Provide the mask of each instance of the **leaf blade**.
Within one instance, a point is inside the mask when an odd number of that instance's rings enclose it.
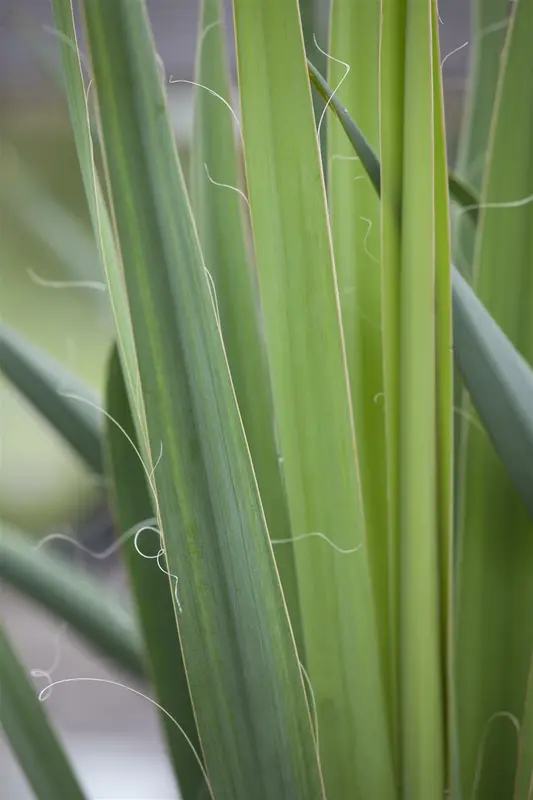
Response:
[[[96,90],[103,147],[143,389],[148,437],[143,448],[152,457],[146,473],[151,474],[163,441],[164,455],[153,476],[158,518],[164,538],[170,577],[179,576],[180,633],[206,764],[214,792],[221,798],[284,796],[322,797],[322,790],[302,681],[237,409],[175,149],[144,4],[130,1],[114,3],[86,0],[84,8]],[[202,692],[207,682],[213,690],[208,702]]]
[[[12,748],[38,800],[55,800],[59,797],[67,797],[73,800],[85,800],[85,796],[46,716],[22,665],[15,654],[1,625],[0,628],[0,680],[2,687],[0,702],[0,721]]]
[[[345,358],[324,193],[297,3],[277,0],[268,4],[238,0],[234,5],[247,181],[281,454],[293,536],[322,532],[339,548],[362,547],[355,553],[343,556],[319,540],[308,539],[295,546],[307,666],[315,694],[321,727],[321,756],[327,791],[333,797],[344,797],[355,789],[364,795],[388,798],[395,794],[389,731],[362,512]],[[343,655],[334,663],[324,655],[340,649]],[[368,725],[376,732],[370,744]],[[290,88],[285,77],[291,75]]]
[[[45,418],[95,474],[102,475],[103,469],[100,435],[101,419],[91,406],[72,401],[66,395],[74,390],[76,394],[89,398],[92,394],[81,381],[69,374],[67,370],[28,342],[3,322],[0,326],[0,371]]]
[[[161,570],[157,558],[161,543],[158,534],[149,528],[146,533],[151,542],[142,537],[138,543],[128,536],[122,547],[145,644],[147,664],[160,706],[179,723],[198,753],[200,748],[178,634],[177,625],[168,578]],[[135,442],[136,435],[118,353],[114,348],[109,364],[106,397],[106,407],[110,416],[107,422],[108,465],[113,484],[114,509],[119,531],[138,530],[153,515],[154,510],[145,475],[140,460],[135,457],[131,444],[124,432]],[[170,756],[184,800],[192,800],[205,782],[196,756],[181,732],[165,713],[160,716],[165,733]]]
[[[14,588],[68,624],[103,656],[114,661],[120,667],[139,678],[145,672],[141,638],[132,618],[121,610],[112,594],[85,572],[58,558],[47,555],[29,544],[25,536],[9,530],[2,524],[0,540],[0,578]]]
[[[196,74],[197,82],[211,91],[197,87],[191,161],[191,202],[206,267],[214,283],[215,301],[231,375],[260,491],[269,530],[273,539],[287,541],[292,535],[276,447],[270,378],[261,328],[262,320],[256,270],[252,262],[249,229],[245,227],[242,170],[237,158],[232,114],[220,98],[231,104],[231,94],[220,0],[203,0]],[[275,549],[276,560],[298,648],[303,661],[303,649],[293,547],[289,543]]]

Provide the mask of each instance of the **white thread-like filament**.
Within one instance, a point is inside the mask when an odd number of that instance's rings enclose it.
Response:
[[[241,144],[243,143],[243,135],[240,122],[233,108],[225,98],[206,85],[193,81],[185,79],[176,79],[170,76],[168,84],[183,83],[203,89],[218,99],[227,107],[236,123],[239,133]]]
[[[236,193],[244,200],[248,207],[250,207],[249,200],[243,191],[239,188],[230,184],[219,182],[212,178],[209,172],[208,165],[204,163],[205,172],[210,183],[217,187],[226,188],[231,190]]]
[[[313,34],[314,43],[318,50],[327,58],[345,67],[345,73],[337,85],[328,99],[321,114],[317,128],[317,137],[320,142],[320,136],[322,123],[328,108],[331,102],[350,72],[350,65],[343,61],[330,55],[319,46],[315,34]]]
[[[464,43],[457,47],[449,53],[442,59],[441,64],[441,69],[449,58],[466,47],[469,43],[470,42],[466,41]]]
[[[373,223],[370,219],[363,217],[359,218],[367,224],[367,229],[363,244],[363,248],[365,252],[371,259],[375,263],[379,265],[380,261],[371,253],[368,247],[368,241],[371,231]]]
[[[41,287],[53,289],[89,289],[104,292],[108,291],[105,283],[100,281],[78,280],[53,280],[44,278],[40,276],[32,269],[28,268],[27,272],[33,282]]]
[[[206,783],[208,789],[212,798],[214,798],[213,791],[206,771],[202,761],[190,738],[184,729],[168,711],[156,701],[147,695],[131,687],[116,681],[108,679],[93,677],[73,677],[59,680],[53,682],[47,686],[39,693],[38,698],[42,703],[45,699],[45,693],[55,687],[65,684],[81,682],[87,682],[107,684],[124,689],[146,700],[156,707],[161,712],[175,725],[180,732],[191,749],[196,759]]]
[[[340,554],[347,555],[357,552],[363,546],[360,544],[353,548],[345,549],[340,547],[333,542],[324,534],[320,532],[311,532],[284,539],[271,539],[272,545],[276,545],[293,543],[308,539],[313,537],[318,538],[326,542],[334,550]]]

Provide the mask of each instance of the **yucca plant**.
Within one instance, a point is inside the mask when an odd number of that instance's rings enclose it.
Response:
[[[533,138],[533,0],[518,0],[494,22],[495,2],[478,1],[477,63],[483,66],[488,24],[506,37],[497,84],[482,66],[472,80],[458,176],[447,166],[436,0],[332,1],[328,77],[314,68],[308,17],[294,0],[233,0],[240,108],[232,104],[220,0],[203,0],[198,41],[196,102],[189,175],[184,178],[167,112],[165,88],[143,0],[83,0],[92,84],[89,103],[69,0],[53,0],[73,133],[116,331],[104,400],[96,401],[60,371],[7,327],[0,332],[0,367],[95,472],[109,477],[117,530],[135,601],[136,619],[129,619],[95,582],[6,531],[0,544],[0,577],[67,621],[102,653],[149,682],[160,707],[172,764],[184,799],[416,800],[532,797],[533,776],[530,602],[533,598],[533,375],[531,369]],[[0,720],[37,797],[46,800],[85,796],[4,633],[0,640]],[[449,198],[453,200],[463,276],[451,264]],[[103,174],[95,169],[94,134],[103,155]],[[461,419],[460,450],[454,454],[454,419]],[[454,394],[453,354],[464,382]],[[478,132],[479,120],[491,119],[490,135]],[[320,151],[318,135],[327,124],[327,142]],[[471,162],[483,157],[482,179]],[[307,62],[301,20],[306,20]]]

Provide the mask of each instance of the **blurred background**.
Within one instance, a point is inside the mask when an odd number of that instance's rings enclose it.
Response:
[[[112,338],[112,325],[90,228],[62,87],[49,0],[0,0],[0,317],[101,392]],[[0,527],[7,523],[23,530],[36,541],[53,532],[74,536],[98,553],[111,542],[112,524],[105,502],[104,487],[97,485],[81,464],[0,377]],[[151,703],[120,688],[102,684],[72,684],[55,688],[46,703],[91,798],[98,800],[172,800],[177,797]],[[62,626],[0,585],[0,613],[28,669],[49,672],[53,680],[83,675],[132,682],[97,660]],[[169,83],[169,79],[193,80],[198,3],[194,0],[148,0],[157,45],[164,65],[171,111],[181,155],[186,162],[193,107],[193,88],[187,83]],[[466,0],[440,0],[440,20],[449,154],[454,159],[469,60],[470,3]],[[65,543],[64,555],[79,560],[115,588],[119,602],[128,603],[128,592],[117,555],[98,562]],[[24,800],[31,795],[0,734],[0,792],[3,800]],[[317,41],[327,50],[324,24],[328,11],[327,0],[317,0]],[[61,282],[81,279],[92,282],[90,287],[68,288]],[[231,43],[231,13],[227,2],[227,32]],[[38,689],[46,684],[36,678]]]

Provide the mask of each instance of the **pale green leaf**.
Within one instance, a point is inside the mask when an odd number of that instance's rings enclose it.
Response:
[[[458,698],[463,790],[467,796],[474,783],[481,740],[484,754],[478,796],[491,800],[511,795],[517,758],[516,733],[508,721],[493,716],[503,711],[521,718],[533,641],[529,610],[533,601],[533,526],[530,518],[487,435],[474,422],[464,426],[462,460],[463,480],[460,488],[457,647]],[[530,32],[533,28],[533,1],[517,0],[514,9],[496,103],[490,154],[487,158],[488,170],[482,193],[482,209],[472,285],[480,301],[517,350],[530,364],[533,359],[533,319],[531,312],[533,233],[533,162],[530,155],[533,138],[533,54]],[[523,394],[531,376],[515,353],[502,358],[506,342],[492,324],[471,346],[484,349],[491,340],[491,360],[476,367],[478,381],[500,378],[501,392],[485,400],[485,409],[492,398],[492,423],[488,429],[496,442],[506,432],[508,443],[504,443],[510,475],[516,476],[524,457],[527,440],[518,441],[529,413]],[[494,409],[504,396],[518,413],[514,419],[495,416]],[[531,460],[520,480],[531,482]],[[513,369],[514,379],[510,386],[505,379]],[[472,406],[465,412],[472,417]]]
[[[320,751],[328,796],[333,800],[355,794],[386,799],[395,795],[388,717],[369,564],[340,313],[320,161],[297,4],[296,0],[237,0],[234,4],[247,181],[277,425],[293,536],[304,537],[295,546],[307,666],[316,699],[320,733]],[[317,532],[329,538],[331,545],[319,538],[304,535]],[[355,551],[339,554],[335,547]]]

